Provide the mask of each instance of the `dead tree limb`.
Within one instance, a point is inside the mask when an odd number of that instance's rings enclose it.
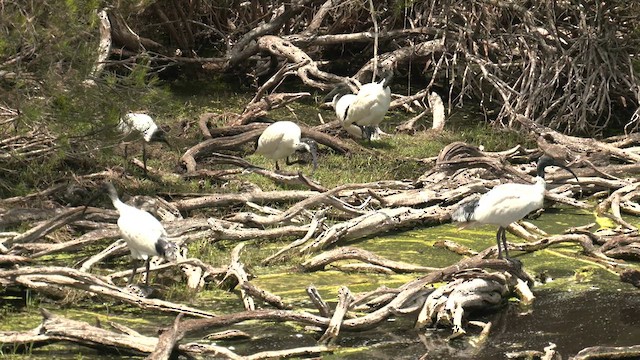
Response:
[[[60,296],[63,288],[81,290],[92,294],[109,297],[118,300],[146,309],[153,309],[165,312],[184,313],[189,316],[206,317],[212,317],[216,314],[187,306],[158,299],[152,299],[142,298],[109,283],[100,277],[69,268],[59,267],[22,267],[18,269],[6,270],[0,269],[0,286],[23,286],[37,291],[48,292],[53,292]]]
[[[165,331],[159,336],[157,344],[153,351],[145,358],[148,360],[168,360],[171,356],[177,343],[184,337],[184,333],[178,332],[178,325],[183,315],[184,314],[180,313],[176,317],[171,328]]]
[[[286,59],[294,64],[298,64],[295,71],[302,81],[307,85],[327,91],[330,87],[326,82],[342,82],[342,78],[338,76],[320,70],[316,62],[312,60],[310,56],[290,42],[277,36],[267,35],[260,38],[257,43],[260,49],[268,52],[272,54]]]
[[[348,259],[357,259],[366,263],[382,266],[392,270],[397,273],[412,272],[429,272],[441,270],[440,268],[426,267],[388,260],[372,253],[368,251],[357,248],[349,247],[340,247],[323,253],[301,264],[303,271],[316,271],[321,270],[327,265],[333,262]]]
[[[353,301],[353,298],[348,287],[342,286],[338,292],[338,297],[339,299],[335,309],[333,315],[325,332],[317,342],[321,344],[333,344],[338,336],[342,322]]]
[[[619,347],[613,347],[599,346],[589,347],[581,350],[573,357],[570,359],[577,360],[585,360],[613,358],[618,359],[623,359],[627,358],[632,359],[640,356],[640,345],[633,345],[635,346]]]
[[[242,301],[246,310],[251,311],[255,311],[255,304],[253,299],[242,286],[243,284],[248,282],[248,276],[244,269],[244,266],[240,263],[239,254],[244,246],[244,243],[239,244],[232,250],[230,264],[225,277],[222,281],[223,285],[226,281],[232,284],[224,287],[231,289],[240,284],[240,292]],[[228,281],[232,276],[235,280]]]

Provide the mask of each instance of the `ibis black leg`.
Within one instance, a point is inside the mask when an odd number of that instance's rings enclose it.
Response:
[[[143,164],[143,168],[144,176],[147,177],[147,169],[146,160],[147,162],[146,155],[146,145],[144,141],[143,143],[142,150]]]
[[[371,140],[372,132],[370,128],[371,127],[357,125],[361,130],[363,139],[367,139],[369,144],[371,143]]]
[[[124,168],[123,175],[123,176],[126,175],[126,171],[128,164],[128,143],[125,143],[124,146],[124,163],[123,170]]]
[[[275,162],[276,168],[276,170],[279,171],[280,169],[278,162],[278,161]]]
[[[502,258],[501,239],[501,233],[503,228],[501,227],[499,227],[496,233],[496,238],[498,250],[498,258],[500,259]]]
[[[133,266],[132,269],[131,274],[128,280],[128,282],[127,284],[129,285],[133,283],[133,280],[137,270],[137,259],[132,259]]]
[[[293,165],[298,163],[298,161],[292,161],[288,158],[290,157],[286,157],[285,159],[285,163],[288,165]]]
[[[146,262],[146,272],[145,285],[148,286],[149,284],[149,278],[150,266],[150,262],[151,258],[149,257],[147,257]]]
[[[308,163],[304,160],[302,159],[290,160],[287,156],[286,160],[286,164],[289,165],[303,164],[307,164]]]
[[[510,259],[510,257],[508,251],[508,246],[506,236],[506,228],[503,228],[502,237],[502,241],[506,259]]]
[[[502,227],[499,227],[496,237],[498,248],[498,258],[502,259],[502,249],[504,249],[506,259],[509,259],[508,249],[508,245],[506,239],[506,228]]]

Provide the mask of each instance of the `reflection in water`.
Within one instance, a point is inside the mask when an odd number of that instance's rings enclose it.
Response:
[[[507,352],[530,350],[542,351],[550,343],[555,343],[560,354],[566,359],[588,346],[624,346],[637,345],[640,338],[640,315],[637,311],[640,307],[640,297],[637,292],[619,291],[608,292],[596,291],[564,292],[553,290],[541,290],[536,292],[536,300],[531,308],[523,309],[511,302],[505,309],[490,313],[473,315],[474,320],[491,321],[493,325],[489,336],[485,343],[474,344],[480,329],[467,326],[468,335],[450,341],[451,329],[430,329],[420,332],[412,329],[414,317],[393,319],[375,329],[359,332],[341,332],[337,343],[337,353],[324,355],[323,359],[369,360],[374,359],[417,359],[426,354],[428,359],[502,359]],[[282,324],[260,325],[253,324],[236,326],[255,335],[251,341],[231,342],[222,345],[233,346],[240,354],[249,354],[260,350],[283,349],[298,346],[313,346],[323,332],[315,333],[301,329],[297,334],[292,334],[292,328]]]
[[[619,281],[617,277],[579,256],[581,249],[574,245],[558,245],[548,250],[527,254],[513,254],[523,261],[526,270],[532,274],[552,279],[549,283],[533,288],[536,298],[532,306],[523,308],[512,302],[498,311],[471,314],[471,319],[493,323],[487,341],[477,344],[478,328],[467,326],[468,335],[450,341],[451,329],[413,330],[415,315],[390,319],[384,324],[363,332],[341,331],[337,341],[336,354],[323,354],[322,359],[417,359],[425,355],[429,359],[503,359],[506,352],[529,350],[541,351],[551,342],[557,344],[557,351],[566,358],[589,346],[622,346],[637,345],[640,341],[640,298],[636,289]],[[247,248],[246,263],[258,277],[252,280],[256,285],[274,292],[296,308],[314,312],[304,289],[313,283],[326,301],[335,300],[338,288],[346,284],[354,294],[369,291],[381,286],[398,287],[422,274],[401,274],[389,275],[340,272],[332,269],[310,273],[296,272],[290,263],[263,268],[259,263],[265,253],[274,253],[283,243],[265,243],[262,247]],[[494,229],[489,226],[460,233],[452,224],[389,234],[379,237],[355,240],[344,244],[361,248],[389,259],[425,266],[448,266],[462,257],[433,244],[440,240],[451,240],[479,251],[495,244]],[[144,334],[155,335],[158,327],[171,323],[173,315],[133,311],[127,306],[106,301],[91,309],[57,309],[53,303],[33,304],[25,309],[27,294],[19,293],[5,293],[6,298],[0,298],[0,309],[0,330],[27,330],[37,326],[41,319],[36,307],[41,306],[67,317],[93,322],[97,314],[104,319],[129,326]],[[252,340],[218,341],[218,345],[232,347],[238,354],[251,354],[260,351],[287,349],[303,346],[314,346],[322,334],[293,323],[246,322],[228,327],[245,331],[252,336]],[[191,302],[193,306],[221,313],[242,311],[237,294],[214,289],[198,293]],[[547,211],[533,222],[550,234],[560,233],[569,226],[580,226],[593,220],[592,214]],[[30,358],[50,358],[53,350],[58,358],[74,358],[85,355],[98,359],[112,359],[108,355],[71,344],[54,348],[33,349]],[[183,341],[198,341],[208,333],[202,333]]]

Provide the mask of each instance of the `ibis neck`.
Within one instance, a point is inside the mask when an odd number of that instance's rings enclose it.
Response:
[[[111,200],[114,207],[118,210],[119,210],[125,205],[119,198],[115,192],[115,188],[113,191],[109,191],[108,193],[109,197]]]
[[[334,95],[334,96],[332,100],[332,105],[335,109],[336,107],[338,102],[342,96],[341,94],[338,94]]]
[[[111,198],[113,205],[117,210],[121,210],[125,205],[119,198]]]

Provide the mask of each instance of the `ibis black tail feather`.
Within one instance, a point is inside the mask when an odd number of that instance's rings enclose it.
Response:
[[[474,213],[479,204],[479,200],[478,198],[465,202],[459,205],[459,207],[454,210],[451,216],[452,220],[458,222],[468,222],[473,221]]]

